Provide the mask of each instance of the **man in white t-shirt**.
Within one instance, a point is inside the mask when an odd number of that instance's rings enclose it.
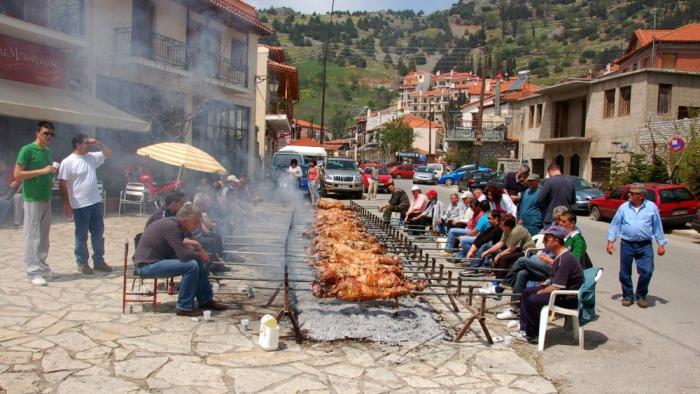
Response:
[[[81,133],[73,137],[72,142],[73,152],[61,162],[58,175],[59,183],[65,214],[69,219],[73,218],[75,225],[75,254],[79,272],[85,274],[93,274],[93,269],[88,264],[89,254],[87,244],[88,230],[90,235],[93,252],[93,265],[95,270],[107,272],[111,272],[112,268],[104,262],[104,223],[102,197],[99,190],[96,169],[112,156],[112,151],[96,139]],[[88,152],[91,146],[97,147],[100,152]]]

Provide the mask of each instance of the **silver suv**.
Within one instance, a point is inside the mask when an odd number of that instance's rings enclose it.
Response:
[[[356,163],[352,160],[348,159],[330,158],[325,163],[321,185],[321,195],[326,196],[330,193],[352,194],[357,199],[361,199],[363,195],[363,190],[364,184]]]

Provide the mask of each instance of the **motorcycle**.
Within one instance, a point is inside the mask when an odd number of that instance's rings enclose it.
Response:
[[[162,184],[156,184],[154,181],[152,176],[148,174],[144,174],[139,177],[138,181],[144,185],[148,193],[147,196],[147,200],[150,204],[152,201],[158,210],[162,205],[161,196],[169,192],[183,188],[185,183],[184,180],[178,179]]]

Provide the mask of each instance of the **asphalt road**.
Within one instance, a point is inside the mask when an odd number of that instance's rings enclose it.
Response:
[[[697,283],[700,279],[700,237],[691,238],[667,233],[668,243],[666,256],[655,256],[656,269],[650,287],[649,308],[641,309],[635,305],[626,308],[621,306],[621,291],[618,279],[619,265],[619,241],[612,257],[605,252],[608,223],[591,221],[587,216],[578,216],[578,225],[588,244],[588,252],[594,264],[605,270],[597,289],[597,311],[601,318],[585,327],[586,351],[579,350],[574,340],[568,337],[568,332],[550,328],[553,337],[541,358],[542,371],[545,376],[564,383],[560,388],[566,392],[658,393],[663,392],[700,392],[700,309],[697,294]],[[436,189],[441,201],[449,204],[449,195],[457,191],[457,186],[420,185],[423,191]],[[411,180],[396,180],[397,186],[409,192],[412,185]],[[633,279],[636,287],[636,275]]]

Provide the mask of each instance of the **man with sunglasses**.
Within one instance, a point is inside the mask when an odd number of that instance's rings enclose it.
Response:
[[[37,124],[34,142],[24,146],[20,149],[16,163],[14,173],[15,179],[22,182],[22,192],[25,216],[24,223],[24,260],[28,279],[31,284],[39,286],[47,285],[45,277],[51,278],[52,273],[46,261],[49,248],[49,233],[51,221],[51,191],[53,183],[53,174],[57,173],[57,168],[53,166],[51,152],[48,146],[55,136],[53,123],[42,121]]]
[[[112,151],[100,141],[79,132],[72,139],[73,152],[61,162],[58,176],[60,189],[66,216],[74,219],[75,229],[75,254],[78,272],[85,274],[93,274],[93,270],[111,272],[112,268],[104,262],[104,221],[102,197],[99,190],[96,169],[112,156]],[[88,232],[90,233],[91,243],[93,251],[93,269],[88,264],[89,254],[87,244]],[[90,152],[90,147],[96,147],[99,152]]]
[[[648,293],[648,287],[654,270],[653,251],[652,239],[656,239],[658,245],[657,254],[662,257],[665,253],[665,245],[667,240],[664,234],[658,208],[652,201],[646,200],[646,189],[644,184],[636,183],[630,186],[629,201],[622,204],[618,209],[610,225],[608,233],[607,253],[612,255],[614,248],[614,243],[618,236],[621,238],[619,279],[621,283],[623,296],[622,305],[627,307],[632,305],[635,300],[640,308],[648,308],[646,297]],[[639,276],[635,295],[632,281],[632,265],[633,259],[636,263]]]

